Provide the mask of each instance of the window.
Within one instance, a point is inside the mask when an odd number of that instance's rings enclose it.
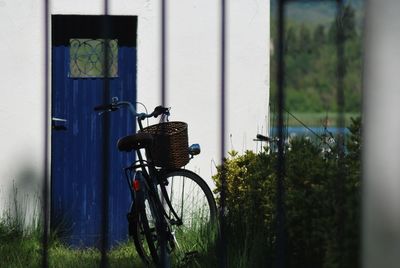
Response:
[[[102,78],[106,77],[105,68],[105,51],[107,51],[108,65],[108,70],[107,77],[118,77],[118,39],[70,39],[70,64],[69,77],[74,78]],[[105,49],[107,44],[107,50]]]

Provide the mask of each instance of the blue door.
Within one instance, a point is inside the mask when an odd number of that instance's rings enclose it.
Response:
[[[122,170],[133,161],[133,154],[122,154],[117,151],[116,144],[119,137],[135,132],[135,120],[125,109],[110,114],[109,126],[110,134],[106,142],[102,131],[104,118],[92,110],[95,106],[104,103],[104,79],[108,79],[109,96],[115,96],[122,100],[136,101],[136,32],[137,18],[132,16],[109,16],[105,19],[101,16],[66,16],[58,15],[52,17],[52,118],[53,122],[52,127],[51,228],[57,232],[64,241],[73,246],[85,247],[90,246],[99,246],[101,237],[102,211],[102,166],[107,160],[110,168],[108,189],[109,215],[109,240],[112,244],[126,239],[128,234],[126,216],[130,203],[130,194]],[[104,70],[104,43],[106,38],[108,46],[108,70]],[[108,155],[103,154],[104,142],[109,143]],[[106,20],[108,34],[104,34],[101,30]]]

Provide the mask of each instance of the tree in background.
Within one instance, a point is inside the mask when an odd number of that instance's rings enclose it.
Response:
[[[357,26],[354,7],[347,5],[343,9],[343,14],[328,27],[321,24],[307,24],[299,23],[288,18],[285,31],[285,77],[286,109],[293,112],[326,113],[326,112],[333,113],[337,112],[337,90],[336,85],[337,81],[336,72],[337,59],[336,54],[336,35],[337,23],[342,24],[344,30],[345,62],[344,90],[345,96],[345,112],[352,113],[359,113],[361,110],[361,77],[362,63],[361,59],[362,53],[361,36]],[[276,103],[276,61],[276,54],[272,54],[271,69],[271,104]],[[271,31],[273,40],[276,40],[276,28]]]

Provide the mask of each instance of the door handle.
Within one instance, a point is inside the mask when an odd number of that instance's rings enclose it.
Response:
[[[59,131],[62,130],[67,130],[67,129],[66,125],[67,121],[68,120],[60,118],[52,117],[52,129],[55,130]]]

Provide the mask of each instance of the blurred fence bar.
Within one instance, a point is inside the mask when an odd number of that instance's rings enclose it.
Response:
[[[102,130],[103,136],[103,141],[102,148],[103,146],[102,175],[102,185],[101,189],[102,197],[101,199],[102,203],[102,209],[101,218],[102,222],[101,227],[101,260],[100,267],[108,267],[108,262],[107,253],[109,245],[109,190],[110,158],[110,148],[109,144],[110,136],[110,117],[109,113],[104,113],[102,120],[103,120]],[[106,38],[103,45],[104,57],[104,67],[103,92],[103,103],[109,103],[111,97],[110,94],[109,67],[109,60],[110,54],[108,42],[109,42],[109,20],[106,18],[109,14],[109,0],[104,0],[104,16],[102,20],[101,30]]]
[[[364,58],[364,88],[363,111],[364,118],[363,141],[364,146],[363,155],[363,236],[362,267],[368,268],[377,267],[399,267],[400,258],[400,140],[397,136],[400,131],[400,77],[399,73],[400,67],[400,52],[399,48],[400,38],[400,17],[398,13],[400,9],[400,1],[395,0],[377,1],[367,1],[365,21]]]
[[[278,29],[277,52],[277,89],[278,91],[277,96],[278,118],[277,126],[278,128],[278,155],[277,178],[276,221],[276,263],[276,267],[280,268],[284,268],[286,263],[286,237],[285,222],[286,218],[285,214],[284,187],[285,168],[284,147],[284,143],[285,139],[284,134],[284,114],[285,94],[284,90],[285,72],[284,50],[285,46],[284,39],[285,41],[285,8],[286,0],[280,0],[278,6],[278,12],[277,16],[278,20]]]
[[[160,29],[161,29],[160,35],[161,39],[161,43],[160,70],[161,77],[160,78],[160,94],[161,104],[164,108],[166,105],[166,96],[167,92],[166,83],[166,69],[167,63],[166,59],[167,59],[166,51],[167,47],[166,43],[167,15],[167,0],[161,0],[161,7],[160,11],[161,21]],[[167,239],[165,230],[161,231],[160,247],[162,250],[160,256],[160,267],[165,268],[170,268],[170,262],[168,254],[164,249],[166,249]]]
[[[227,5],[225,0],[221,0],[221,17],[220,56],[220,125],[220,155],[222,168],[221,173],[221,186],[219,216],[220,225],[219,240],[219,250],[218,254],[219,262],[219,267],[224,268],[228,266],[227,259],[227,245],[228,243],[226,233],[226,221],[225,217],[226,207],[226,194],[227,188],[226,175],[225,164],[226,150],[225,146],[226,126],[226,57],[226,28],[227,20],[226,15]]]
[[[343,22],[344,17],[343,0],[336,0],[336,50],[337,60],[336,65],[337,79],[336,90],[338,115],[337,122],[337,126],[339,130],[336,138],[338,145],[338,166],[336,182],[335,197],[337,209],[336,214],[337,234],[337,246],[339,252],[344,252],[345,249],[344,244],[344,237],[345,219],[344,206],[346,202],[345,189],[345,182],[346,178],[345,167],[345,118],[344,113],[345,109],[344,86],[344,80],[346,69],[345,55],[344,46],[345,42]],[[339,267],[343,267],[343,257],[338,262]]]
[[[49,62],[49,16],[50,18],[49,9],[49,0],[45,0],[44,3],[43,15],[44,39],[44,72],[43,76],[44,82],[44,102],[45,106],[44,111],[44,140],[43,157],[44,155],[43,164],[43,188],[42,192],[43,200],[43,223],[42,246],[42,268],[48,268],[48,245],[49,237],[50,205],[50,186],[49,165],[50,161],[49,154],[49,130],[50,132],[49,115],[50,115],[49,104],[50,97],[49,96],[50,89],[49,84],[49,73],[50,69]]]
[[[166,90],[167,92],[166,85],[166,51],[167,47],[166,40],[167,18],[166,9],[166,4],[167,0],[161,0],[161,34],[160,32],[161,38],[161,57],[160,61],[161,73],[161,78],[160,82],[161,84],[160,90],[161,104],[162,106],[166,106]]]

